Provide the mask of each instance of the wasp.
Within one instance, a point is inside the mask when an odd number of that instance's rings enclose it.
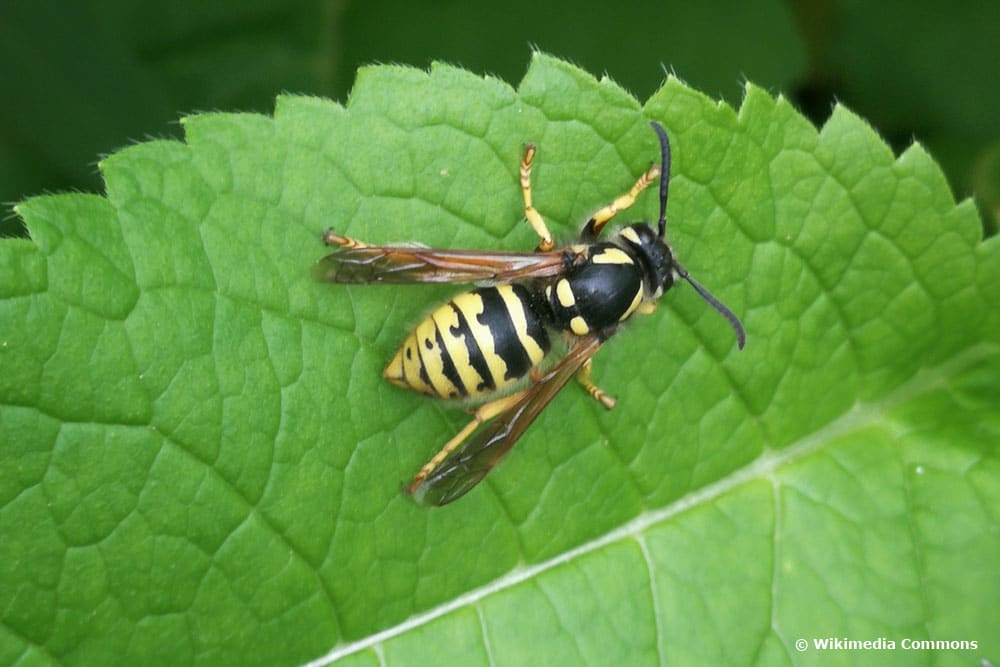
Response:
[[[745,346],[745,330],[736,316],[682,268],[665,236],[671,152],[668,135],[660,124],[651,122],[660,144],[660,164],[653,163],[627,192],[601,208],[585,223],[577,243],[557,249],[543,218],[532,204],[531,170],[536,151],[534,144],[526,144],[519,170],[525,218],[541,240],[534,252],[431,249],[411,245],[373,246],[328,230],[322,235],[325,244],[339,248],[316,264],[316,277],[324,282],[360,284],[466,283],[479,285],[441,305],[411,331],[383,372],[385,379],[398,386],[444,400],[477,400],[482,402],[469,422],[418,471],[405,490],[422,504],[445,505],[467,493],[497,465],[554,397],[574,377],[604,408],[614,408],[616,400],[590,381],[592,357],[631,315],[652,313],[661,296],[681,278],[732,325],[739,349]],[[620,212],[632,207],[639,195],[659,177],[659,219],[655,230],[647,221],[626,225],[607,240],[598,240],[603,227]],[[553,333],[568,340],[568,352],[553,365],[542,366],[552,347]],[[526,375],[530,379],[524,388],[515,389]]]

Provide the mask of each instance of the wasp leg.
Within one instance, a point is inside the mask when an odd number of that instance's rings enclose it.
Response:
[[[617,400],[613,397],[607,394],[601,389],[591,382],[590,378],[592,367],[592,360],[588,359],[583,365],[576,375],[577,380],[593,398],[597,400],[609,410],[615,407]]]
[[[541,215],[533,206],[531,188],[531,168],[536,150],[535,144],[525,144],[525,151],[520,163],[520,183],[524,201],[524,214],[528,222],[541,239],[537,247],[540,252],[549,252],[554,246],[554,241]]]
[[[480,406],[474,413],[474,418],[450,440],[419,470],[407,487],[407,491],[412,494],[423,481],[440,466],[451,453],[456,449],[482,424],[492,418],[506,411],[523,398],[527,390],[522,390]]]
[[[656,301],[644,301],[636,308],[636,313],[642,315],[650,315],[654,313],[656,309],[657,303]]]
[[[618,197],[611,203],[598,210],[586,224],[581,235],[584,241],[592,241],[596,239],[605,225],[609,221],[619,212],[632,206],[641,192],[647,188],[660,174],[660,166],[655,164],[650,166],[647,171],[643,173],[628,192]]]
[[[323,235],[323,242],[327,245],[334,245],[349,249],[356,248],[363,248],[372,247],[368,244],[336,233],[331,229],[327,229]]]

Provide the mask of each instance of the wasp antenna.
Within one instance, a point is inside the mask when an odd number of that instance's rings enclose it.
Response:
[[[735,314],[731,311],[707,290],[689,275],[685,269],[675,265],[679,275],[687,281],[698,293],[707,302],[728,321],[735,333],[739,349],[741,350],[745,347],[746,336],[745,331],[740,321]]]
[[[664,238],[666,222],[666,207],[670,176],[670,170],[671,156],[669,140],[668,136],[664,128],[657,122],[651,121],[651,125],[658,136],[661,148],[661,163],[659,191],[660,214],[658,224],[658,234],[660,239]]]

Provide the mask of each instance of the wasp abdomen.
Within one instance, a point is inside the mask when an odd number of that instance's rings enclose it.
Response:
[[[411,332],[384,371],[385,378],[399,386],[432,396],[448,399],[475,398],[485,396],[513,384],[541,361],[550,349],[550,341],[530,290],[523,285],[511,284],[480,288],[458,295],[434,311]]]

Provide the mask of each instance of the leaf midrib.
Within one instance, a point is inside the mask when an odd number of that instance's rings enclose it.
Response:
[[[780,483],[774,478],[777,470],[802,459],[841,437],[877,424],[885,424],[887,413],[899,405],[946,385],[948,380],[975,366],[985,359],[1000,354],[1000,346],[989,343],[981,343],[960,352],[937,366],[920,370],[916,375],[893,391],[873,402],[858,402],[833,421],[782,449],[767,449],[750,464],[707,486],[689,493],[664,507],[643,513],[616,529],[545,561],[513,570],[486,585],[463,594],[450,601],[414,616],[401,623],[360,640],[343,645],[308,663],[306,667],[319,667],[374,646],[434,621],[438,618],[529,580],[549,570],[625,539],[634,539],[640,542],[645,531],[691,509],[710,502],[753,480],[766,478],[776,489]]]

